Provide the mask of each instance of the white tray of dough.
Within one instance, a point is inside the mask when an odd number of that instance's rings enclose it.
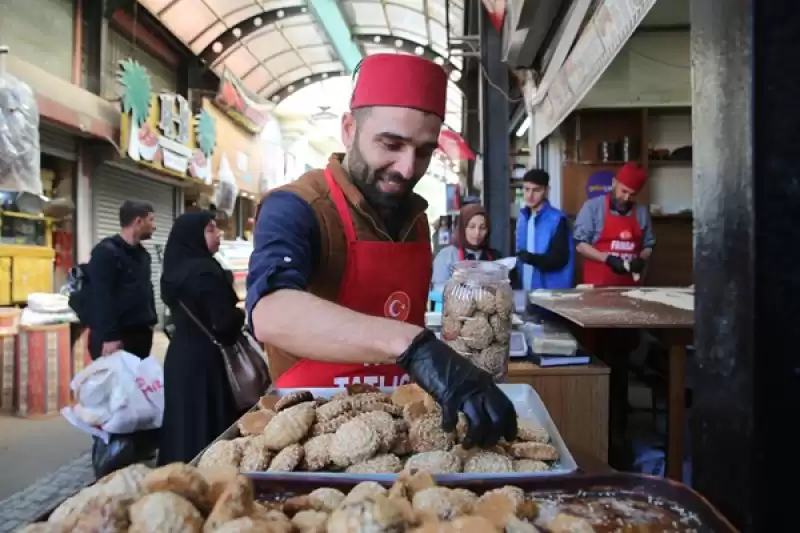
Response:
[[[572,356],[576,354],[578,349],[578,344],[576,339],[567,331],[547,323],[540,324],[526,323],[519,328],[524,334],[533,354],[547,355],[568,356]]]
[[[517,451],[519,455],[536,456],[540,451],[549,450],[556,458],[551,461],[538,461],[535,466],[532,459],[514,459],[511,455],[501,456],[481,456],[491,460],[493,465],[498,464],[498,471],[488,472],[462,472],[467,463],[477,467],[478,459],[471,461],[461,459],[458,466],[450,462],[449,473],[432,472],[441,483],[455,483],[479,479],[508,479],[510,484],[516,480],[574,473],[577,469],[577,465],[539,396],[529,385],[515,384],[500,384],[500,388],[511,400],[516,409],[523,430],[527,431],[525,437],[530,441],[524,444],[520,441],[507,447]],[[272,459],[269,466],[257,471],[239,466],[242,471],[253,477],[280,478],[298,478],[319,480],[322,487],[326,479],[354,480],[393,481],[401,470],[412,466],[405,466],[418,454],[412,453],[404,455],[396,455],[402,465],[395,473],[352,472],[340,471],[269,471],[276,459]],[[306,389],[275,389],[269,392],[282,398],[293,393],[308,391],[316,398],[331,399],[334,395],[346,393],[343,388],[310,388]],[[248,444],[246,440],[260,437],[235,438],[240,434],[229,430],[204,452],[205,456],[198,458],[201,465],[208,455],[221,455],[212,449],[227,437],[229,447],[236,443],[245,450]],[[451,451],[464,451],[457,447],[455,439],[452,435],[447,444]],[[381,392],[388,394],[395,392],[395,388],[380,388]],[[442,456],[451,461],[455,455],[438,453],[433,455]],[[514,472],[514,468],[519,469],[537,468],[537,471]],[[298,442],[302,444],[308,441],[305,436]],[[266,435],[270,422],[260,436]],[[304,467],[301,461],[297,468]],[[209,461],[206,465],[217,464]],[[343,436],[348,432],[340,432]],[[419,467],[419,457],[416,463]]]

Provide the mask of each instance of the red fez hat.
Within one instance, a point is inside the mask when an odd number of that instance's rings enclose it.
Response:
[[[357,72],[357,77],[351,101],[351,109],[376,106],[407,107],[435,114],[444,121],[448,75],[442,67],[424,58],[406,54],[385,53],[367,56],[361,63]]]
[[[615,179],[626,187],[638,192],[644,185],[647,179],[647,173],[637,162],[628,162],[618,172]]]

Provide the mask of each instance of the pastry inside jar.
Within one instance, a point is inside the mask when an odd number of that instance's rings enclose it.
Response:
[[[454,265],[452,278],[447,282],[443,295],[442,339],[458,353],[471,360],[475,365],[489,373],[496,382],[504,382],[507,377],[509,346],[512,325],[511,316],[513,309],[513,294],[508,276],[508,269],[500,264],[477,261],[461,261]]]

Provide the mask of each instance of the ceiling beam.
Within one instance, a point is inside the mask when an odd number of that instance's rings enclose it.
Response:
[[[317,22],[321,25],[337,53],[348,74],[354,72],[364,55],[355,43],[349,26],[336,0],[309,0],[309,4]]]
[[[308,7],[304,4],[263,12],[242,21],[222,33],[198,55],[208,66],[212,65],[230,49],[255,32],[261,31],[278,22],[285,19],[308,14]]]
[[[392,46],[401,51],[424,57],[442,66],[454,83],[461,88],[461,71],[452,63],[431,48],[411,40],[383,34],[353,35],[354,42],[361,44],[380,44],[384,43],[388,46]],[[326,79],[347,74],[348,73],[341,70],[330,70],[299,78],[268,94],[263,94],[262,97],[271,101],[277,103],[301,88]],[[262,93],[263,89],[255,92]]]

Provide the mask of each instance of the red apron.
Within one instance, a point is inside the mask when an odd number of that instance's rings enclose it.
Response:
[[[458,248],[459,259],[462,261],[465,260],[465,253],[463,248]],[[485,251],[487,257],[489,261],[493,261],[493,257],[491,252],[488,250]]]
[[[630,261],[639,256],[642,250],[642,241],[643,233],[636,217],[636,208],[632,208],[627,215],[612,214],[611,207],[610,195],[607,195],[605,221],[599,238],[593,247],[599,251],[618,256],[625,260]],[[601,287],[606,286],[633,286],[638,285],[630,273],[622,275],[614,273],[607,264],[590,260],[585,260],[583,270],[583,283]]]
[[[347,241],[346,264],[340,289],[337,304],[361,313],[400,320],[424,327],[432,269],[432,253],[425,224],[418,224],[419,241],[411,243],[357,241],[350,210],[342,190],[335,180],[330,170],[325,170],[325,177],[338,213],[343,225]],[[351,384],[367,384],[379,386],[394,387],[410,382],[410,378],[400,366],[391,364],[337,364],[304,359],[294,365],[276,380],[276,386],[280,388],[341,387]]]

